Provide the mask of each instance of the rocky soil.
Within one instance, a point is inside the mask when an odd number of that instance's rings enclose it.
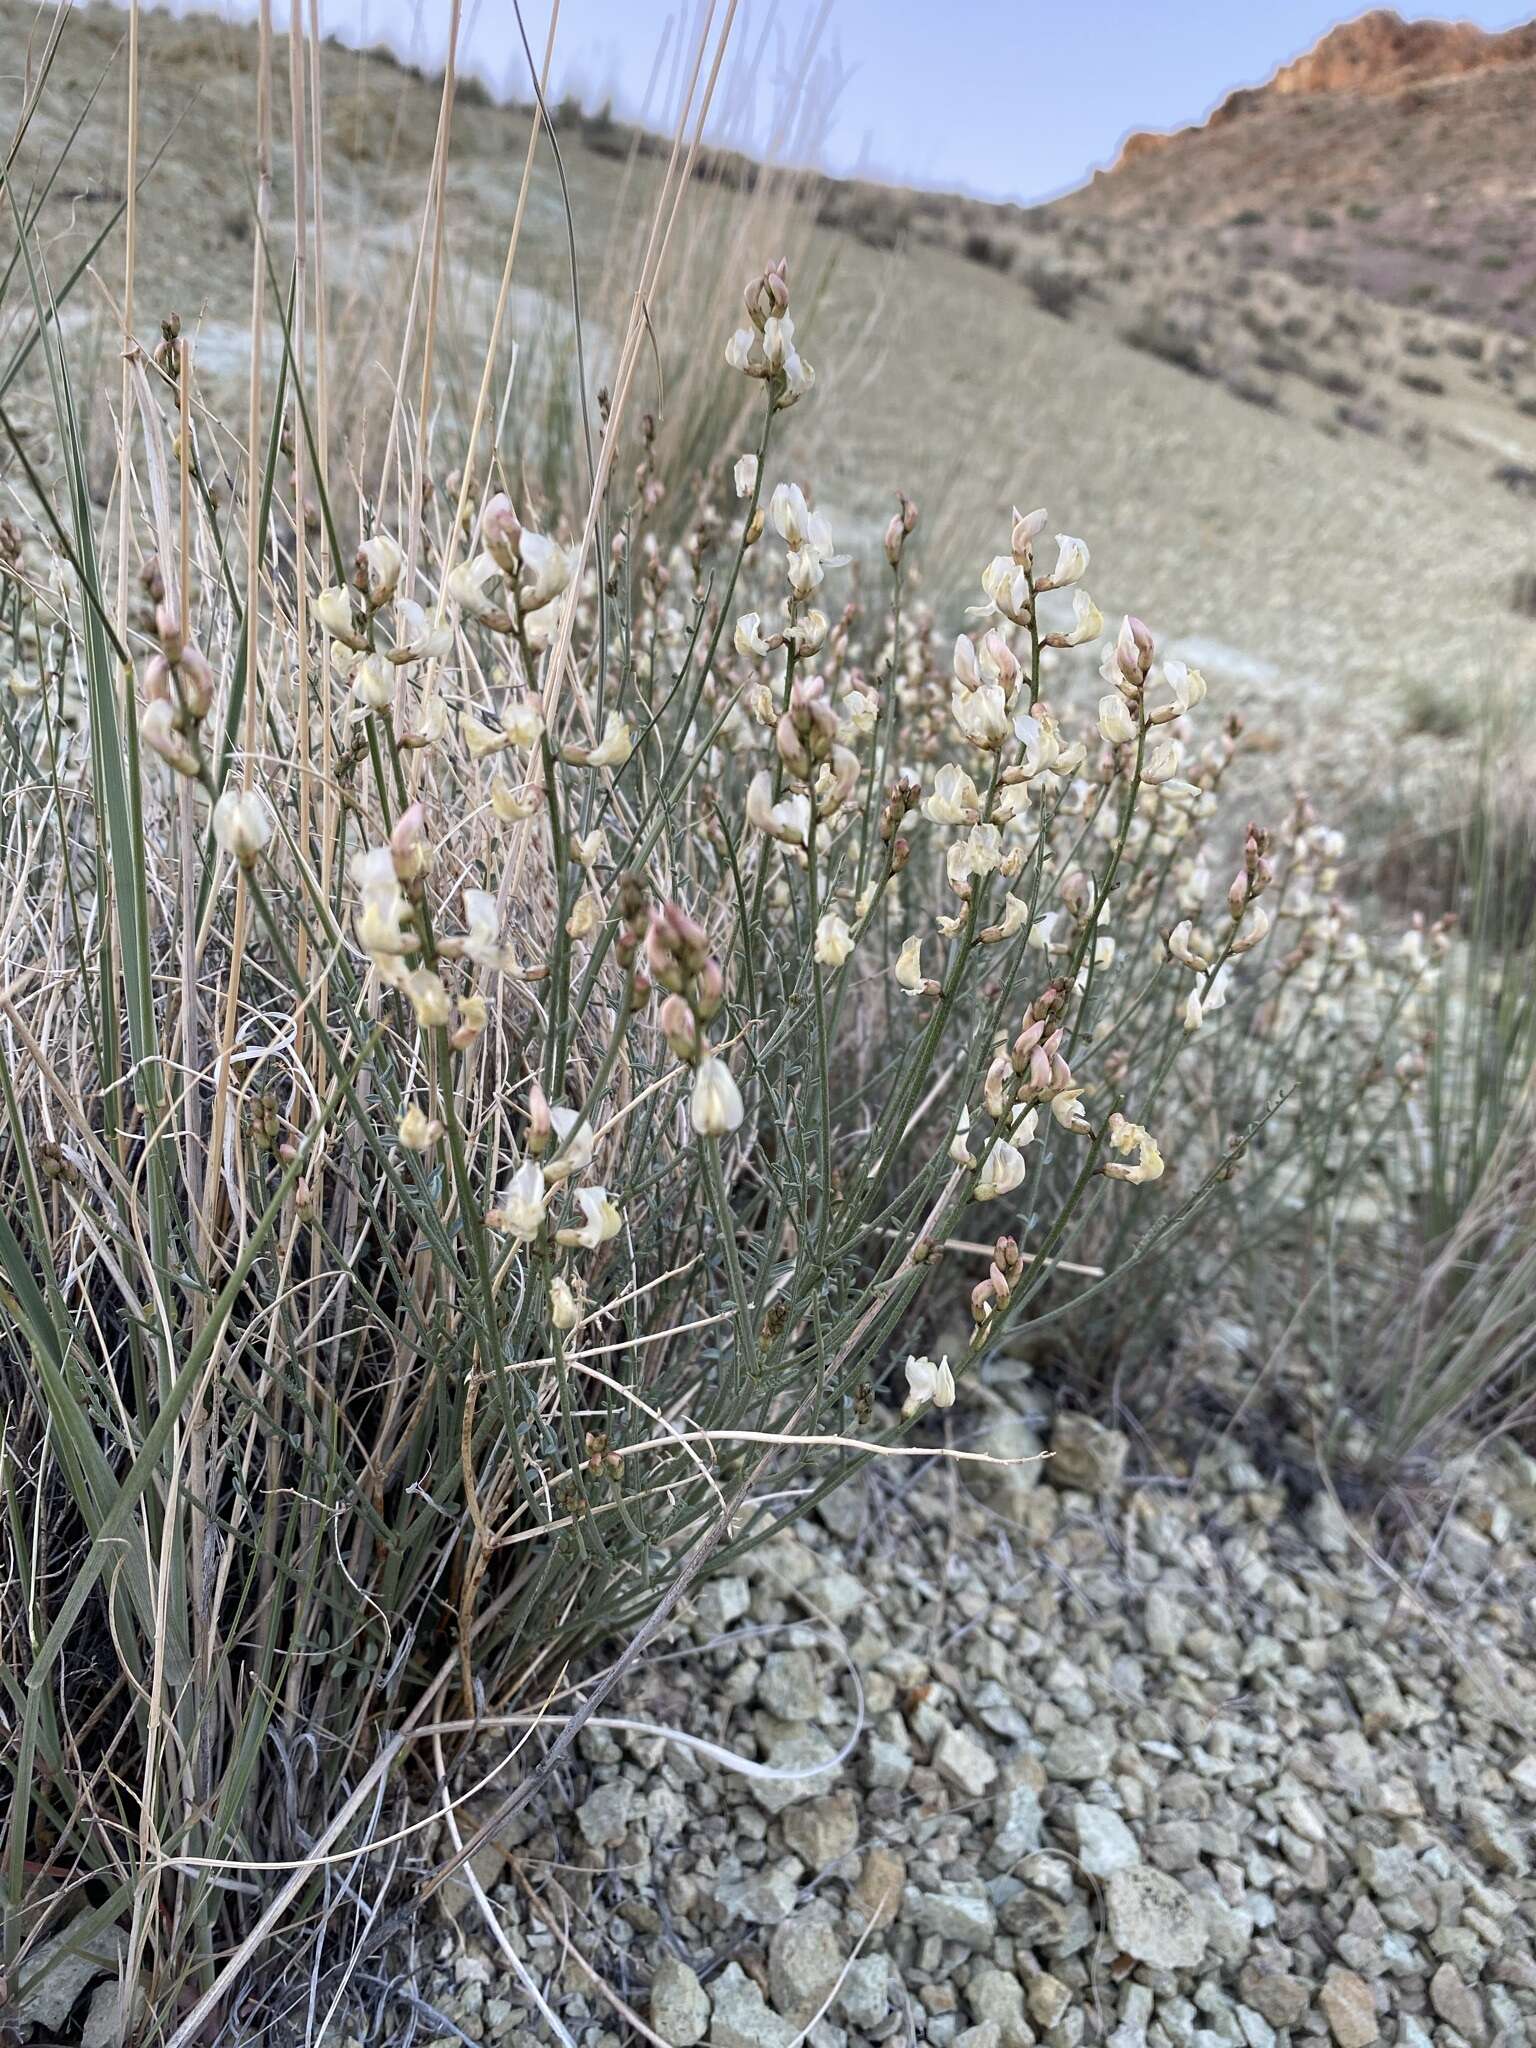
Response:
[[[1321,2041],[1343,2048],[1512,2048],[1536,2038],[1536,1737],[1534,1463],[1513,1451],[1445,1473],[1437,1500],[1352,1522],[1317,1475],[1275,1483],[1235,1438],[1180,1457],[1037,1402],[1034,1412],[957,1411],[950,1441],[1049,1460],[997,1469],[942,1460],[868,1469],[800,1525],[712,1584],[613,1713],[698,1736],[800,1777],[764,1781],[723,1769],[659,1734],[588,1729],[559,1799],[477,1853],[474,1867],[504,1934],[571,2041],[593,2048],[649,2037],[682,2048],[854,2048],[886,2042],[949,2048],[1276,2048]],[[551,2033],[495,1948],[468,1885],[457,1879],[442,1891],[417,2012],[432,2047],[528,2048]]]

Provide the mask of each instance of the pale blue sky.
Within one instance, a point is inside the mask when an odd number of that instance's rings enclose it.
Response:
[[[820,41],[823,88],[835,68],[841,78],[829,119],[801,132],[828,168],[1008,198],[1034,199],[1079,183],[1134,128],[1175,126],[1199,118],[1232,87],[1258,82],[1338,21],[1365,10],[1312,0],[874,0],[741,0],[733,37],[736,70],[729,98],[740,124],[746,95],[755,85],[758,145],[809,28],[825,15]],[[575,87],[591,102],[610,94],[622,111],[639,112],[654,75],[652,114],[664,103],[681,39],[694,40],[706,0],[562,0],[555,89]],[[451,12],[449,0],[321,0],[322,24],[349,42],[385,40],[422,62],[440,62]],[[492,85],[527,94],[511,0],[464,0],[464,51]],[[1451,13],[1497,29],[1526,18],[1528,10],[1481,0],[1450,9],[1404,3],[1398,10],[1411,17]],[[522,0],[529,39],[542,51],[550,0]],[[250,14],[255,0],[231,0],[225,11]],[[274,0],[274,17],[286,19],[287,0]]]

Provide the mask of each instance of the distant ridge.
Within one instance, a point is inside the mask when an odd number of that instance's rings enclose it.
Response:
[[[1238,89],[1226,97],[1205,122],[1181,130],[1135,132],[1125,140],[1110,176],[1174,143],[1270,109],[1277,100],[1303,96],[1344,95],[1362,97],[1387,97],[1412,88],[1536,61],[1536,20],[1502,31],[1487,31],[1467,21],[1404,20],[1394,9],[1376,8],[1325,33],[1312,49],[1280,68],[1264,86]]]

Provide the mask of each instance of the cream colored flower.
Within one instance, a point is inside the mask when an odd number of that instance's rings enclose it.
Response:
[[[833,968],[841,967],[854,951],[854,940],[846,922],[840,914],[830,910],[821,916],[817,925],[814,952],[816,963]]]
[[[956,723],[963,735],[975,745],[988,750],[998,748],[1009,736],[1010,727],[1005,694],[1001,686],[996,684],[983,684],[971,691],[957,686],[951,693],[951,711]]]
[[[1026,625],[1033,611],[1027,570],[1008,556],[992,557],[981,574],[982,589],[990,601],[989,605],[975,608],[984,615],[994,610],[1015,624]]]
[[[1086,591],[1077,588],[1073,593],[1074,623],[1068,631],[1046,635],[1046,644],[1054,647],[1069,648],[1085,644],[1097,638],[1104,628],[1103,615]]]
[[[601,899],[589,889],[583,892],[577,899],[566,922],[566,932],[571,938],[582,941],[590,940],[602,926],[604,915]]]
[[[717,1055],[711,1054],[701,1061],[696,1072],[690,1100],[690,1115],[693,1128],[699,1136],[718,1137],[730,1134],[740,1127],[745,1113],[740,1091],[725,1061]]]
[[[921,962],[921,935],[911,935],[904,941],[893,969],[896,980],[903,989],[912,993],[919,993],[925,985]]]
[[[499,773],[493,778],[490,791],[491,808],[498,819],[508,823],[520,822],[534,815],[542,804],[542,791],[534,785],[516,785]]]
[[[487,725],[483,725],[471,711],[460,711],[459,716],[459,734],[471,759],[481,763],[490,754],[500,754],[506,743],[506,733],[499,733]]]
[[[312,601],[312,612],[325,631],[348,646],[356,648],[364,644],[356,630],[355,617],[351,592],[339,586],[320,591]]]
[[[591,1162],[594,1150],[594,1138],[591,1126],[582,1112],[563,1105],[551,1105],[549,1115],[555,1141],[555,1151],[545,1164],[546,1178],[553,1183],[581,1174]]]
[[[271,839],[274,828],[272,811],[264,796],[258,790],[240,791],[226,789],[213,806],[212,825],[215,839],[222,850],[245,868],[252,867]]]
[[[937,1408],[950,1408],[954,1403],[957,1391],[947,1357],[935,1362],[925,1356],[909,1355],[905,1368],[909,1392],[901,1413],[909,1418],[929,1401]]]
[[[951,887],[961,889],[972,879],[990,874],[998,868],[1002,859],[1001,834],[996,825],[978,825],[972,826],[965,835],[952,841],[946,849],[946,871]]]
[[[1105,1175],[1137,1185],[1160,1178],[1164,1171],[1164,1161],[1155,1141],[1144,1127],[1127,1119],[1117,1111],[1109,1119],[1109,1148],[1122,1156],[1136,1155],[1131,1163],[1109,1162],[1103,1168]]]
[[[575,1192],[575,1200],[585,1220],[579,1228],[569,1227],[557,1231],[557,1241],[564,1246],[594,1250],[619,1233],[622,1227],[622,1215],[606,1189],[599,1187],[583,1187]]]
[[[580,1321],[580,1308],[576,1297],[564,1276],[556,1275],[550,1284],[550,1320],[553,1327],[563,1333],[574,1329]]]
[[[736,623],[733,640],[736,651],[744,657],[763,658],[770,652],[769,642],[763,634],[760,613],[750,612],[741,616]]]
[[[1117,691],[1101,696],[1098,707],[1098,728],[1103,737],[1111,746],[1135,742],[1139,729],[1137,723],[1123,697]]]
[[[921,804],[922,813],[933,822],[946,825],[969,825],[975,823],[980,814],[980,797],[973,778],[956,763],[946,763],[937,770],[932,793]]]
[[[548,1200],[545,1176],[537,1161],[527,1159],[518,1170],[501,1194],[495,1207],[487,1214],[486,1221],[490,1228],[529,1242],[537,1236],[544,1223]]]
[[[1000,1138],[993,1141],[984,1159],[972,1191],[972,1198],[979,1202],[987,1201],[1008,1193],[1020,1185],[1026,1176],[1026,1164],[1020,1151],[1005,1139]]]
[[[811,809],[809,797],[800,792],[774,801],[772,774],[764,769],[756,774],[749,786],[746,807],[747,820],[756,829],[786,844],[805,846],[810,829]]]
[[[515,973],[519,971],[517,959],[512,947],[501,944],[499,907],[495,895],[488,891],[466,888],[463,893],[466,930],[462,943],[464,956],[489,971]]]
[[[755,452],[740,456],[734,465],[733,474],[734,487],[739,500],[747,500],[751,498],[757,485],[759,462]]]
[[[379,533],[362,543],[358,551],[358,561],[366,579],[368,604],[371,610],[376,610],[393,596],[405,565],[404,553],[399,544],[387,534]]]
[[[630,759],[634,746],[634,733],[620,713],[610,711],[606,714],[602,736],[597,746],[589,750],[572,747],[564,749],[565,758],[577,764],[595,768],[620,768]]]
[[[430,1150],[444,1135],[444,1126],[438,1119],[429,1118],[414,1101],[404,1112],[397,1127],[397,1140],[404,1149],[420,1153]]]
[[[1057,534],[1058,559],[1049,576],[1038,586],[1043,589],[1059,589],[1077,583],[1086,571],[1090,553],[1082,540],[1066,534]]]

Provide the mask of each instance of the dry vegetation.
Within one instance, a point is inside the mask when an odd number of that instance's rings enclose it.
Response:
[[[15,64],[0,362],[3,845],[0,1348],[6,1987],[26,1996],[51,1936],[110,1944],[124,2027],[157,2044],[313,2039],[324,2014],[385,2040],[409,2006],[415,1894],[474,1865],[449,1795],[488,1721],[512,1734],[502,1817],[544,1795],[586,1720],[712,1567],[779,1533],[870,1457],[902,1458],[987,1365],[1026,1355],[1089,1401],[1165,1406],[1204,1373],[1207,1309],[1282,1315],[1312,1445],[1380,1497],[1466,1426],[1525,1428],[1532,1394],[1530,825],[1518,727],[1491,781],[1476,763],[1524,616],[1499,591],[1530,566],[1516,492],[1477,437],[1526,420],[1523,344],[1251,263],[1244,245],[1170,244],[1159,289],[1112,224],[1024,221],[745,165],[573,115],[557,126],[369,55],[149,17],[130,91],[121,15],[97,8],[40,22],[5,0]],[[1408,904],[1382,859],[1408,830],[1424,886]],[[1388,741],[1401,787],[1354,789]],[[366,2013],[352,1975],[364,1956],[390,1988]]]

